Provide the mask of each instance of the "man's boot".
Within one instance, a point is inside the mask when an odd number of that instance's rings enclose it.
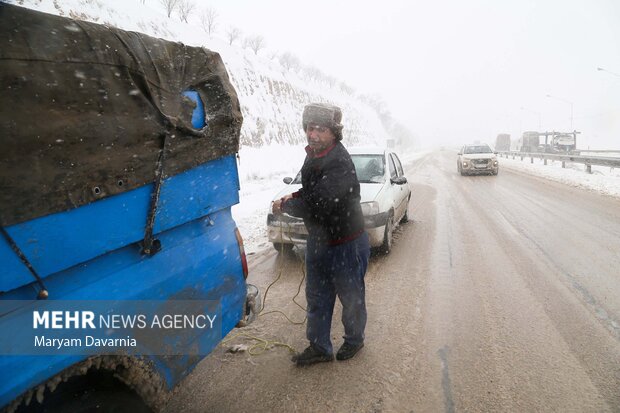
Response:
[[[292,357],[292,361],[296,363],[297,366],[306,366],[321,362],[326,362],[333,361],[334,357],[333,354],[327,354],[321,351],[310,345],[301,353],[296,354]]]
[[[341,361],[349,359],[355,356],[355,355],[364,345],[363,343],[356,345],[352,345],[346,342],[345,341],[338,351],[336,356],[337,360]]]

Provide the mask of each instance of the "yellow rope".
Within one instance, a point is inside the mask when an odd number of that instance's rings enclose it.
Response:
[[[248,354],[254,356],[259,355],[263,353],[269,349],[275,347],[284,347],[288,349],[291,353],[296,353],[296,351],[293,347],[288,344],[277,341],[272,341],[268,340],[245,333],[241,332],[230,337],[222,341],[222,345],[230,341],[239,337],[242,337],[253,340],[258,342],[248,348]],[[261,351],[256,351],[257,348]]]
[[[291,353],[296,353],[296,349],[288,344],[277,341],[273,341],[254,336],[247,333],[242,332],[234,335],[222,341],[221,344],[223,345],[239,337],[247,338],[258,342],[248,347],[248,354],[254,356],[259,355],[271,348],[276,347],[286,347]],[[284,243],[281,244],[278,275],[275,280],[271,282],[265,291],[262,302],[262,306],[258,313],[258,317],[276,313],[282,314],[291,324],[298,325],[304,325],[307,319],[307,314],[302,321],[292,321],[287,314],[279,310],[273,310],[264,312],[267,296],[270,288],[278,282],[282,275],[283,271],[284,247]],[[306,275],[304,265],[304,261],[300,259],[300,266],[302,273],[302,277],[296,294],[291,300],[306,313],[306,308],[295,300],[300,293]],[[283,234],[282,221],[280,221],[280,239],[283,240]]]
[[[283,266],[279,265],[280,269],[276,278],[267,288],[263,297],[262,303],[262,307],[259,312],[257,316],[262,316],[270,314],[277,313],[281,314],[291,323],[295,325],[303,325],[306,321],[307,317],[306,315],[302,321],[294,321],[289,318],[287,314],[279,310],[275,310],[264,312],[266,304],[267,295],[271,287],[277,283],[281,277],[283,272]],[[305,273],[304,262],[300,259],[300,268],[302,273],[302,277],[300,281],[296,295],[291,300],[301,309],[306,313],[306,308],[295,300],[299,295],[301,291],[301,287],[305,279],[306,274]],[[280,254],[279,262],[281,265],[284,255],[284,248],[282,243]],[[282,222],[280,225],[281,236],[282,234]]]

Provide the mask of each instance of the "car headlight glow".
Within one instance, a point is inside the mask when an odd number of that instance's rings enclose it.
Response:
[[[370,201],[372,202],[365,202],[360,204],[361,206],[362,212],[364,216],[375,215],[379,213],[379,206],[378,202],[374,201]]]

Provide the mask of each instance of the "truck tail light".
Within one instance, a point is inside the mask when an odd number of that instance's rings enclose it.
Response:
[[[246,280],[248,275],[248,272],[249,274],[247,261],[242,237],[238,229],[239,228],[235,228],[235,233],[237,241],[239,246],[239,249],[244,277]]]

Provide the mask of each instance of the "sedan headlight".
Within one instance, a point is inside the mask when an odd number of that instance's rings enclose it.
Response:
[[[360,204],[363,215],[366,216],[375,215],[379,213],[379,203],[375,201],[370,201],[372,202],[365,202]]]

